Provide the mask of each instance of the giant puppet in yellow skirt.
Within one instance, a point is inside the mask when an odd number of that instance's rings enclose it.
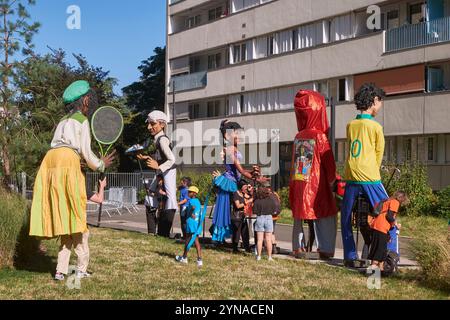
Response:
[[[86,211],[87,199],[85,184],[85,179],[80,166],[80,156],[73,150],[69,148],[64,147],[56,149],[53,149],[48,152],[43,161],[35,181],[33,200],[31,213],[31,226],[30,235],[35,236],[49,238],[64,235],[69,235],[77,233],[83,233],[87,231]]]
[[[95,171],[102,171],[112,163],[113,155],[107,156],[101,159],[97,158],[91,149],[91,137],[88,116],[94,112],[98,104],[95,91],[91,89],[87,81],[76,81],[67,88],[64,94],[64,101],[70,113],[61,120],[55,132],[51,145],[51,149],[46,155],[39,170],[35,181],[31,213],[30,228],[30,236],[49,238],[87,232],[86,206],[87,202],[85,179],[80,166],[81,157],[83,157],[90,168]]]

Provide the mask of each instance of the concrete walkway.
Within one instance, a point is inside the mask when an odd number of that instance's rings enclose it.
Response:
[[[147,233],[147,228],[145,210],[145,206],[138,206],[138,212],[130,214],[127,210],[121,210],[122,215],[116,213],[110,217],[105,213],[102,214],[102,220],[101,227],[119,230],[123,230],[143,233]],[[287,225],[277,224],[275,233],[277,241],[277,245],[280,249],[281,254],[277,255],[277,258],[296,259],[288,255],[292,249],[291,238],[292,240],[292,225]],[[409,243],[411,239],[399,237],[399,245],[401,249],[401,260],[399,264],[399,268],[408,268],[417,269],[417,263],[410,258]],[[336,251],[334,259],[329,261],[311,260],[306,260],[312,263],[326,263],[338,266],[343,266],[343,255],[342,240],[340,232],[338,231],[336,242]],[[181,234],[180,221],[178,212],[174,219],[173,234]],[[88,215],[88,223],[93,226],[97,226],[97,220],[98,214],[91,211]],[[211,208],[209,208],[206,220],[206,228],[205,237],[211,237],[208,231],[211,224],[212,220],[208,218]],[[360,235],[360,241],[359,250],[362,250],[363,241]],[[250,236],[250,243],[254,245],[254,238],[252,234]],[[305,231],[308,231],[306,226]],[[356,240],[356,232],[355,237]]]

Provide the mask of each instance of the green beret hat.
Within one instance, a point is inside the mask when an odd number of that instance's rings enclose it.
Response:
[[[88,93],[90,89],[90,86],[88,82],[83,80],[79,80],[72,83],[65,91],[63,95],[64,103],[67,104],[71,103],[78,100],[79,99]]]

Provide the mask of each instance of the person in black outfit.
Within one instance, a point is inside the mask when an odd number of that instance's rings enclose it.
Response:
[[[147,221],[148,233],[152,235],[157,235],[157,227],[159,222],[158,218],[165,209],[165,204],[167,196],[164,185],[164,177],[160,174],[156,176],[157,182],[156,187],[155,185],[155,190],[150,190],[150,194],[151,198],[146,200],[146,207]]]
[[[233,235],[232,234],[233,252],[238,253],[239,242],[241,237],[243,242],[244,247],[247,252],[251,252],[250,248],[249,237],[249,231],[248,224],[245,218],[244,209],[246,200],[244,196],[244,191],[242,190],[248,186],[242,183],[240,185],[240,190],[236,191],[233,195],[233,212],[231,216],[232,227]]]

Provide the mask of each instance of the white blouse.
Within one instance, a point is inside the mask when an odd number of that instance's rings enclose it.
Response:
[[[89,121],[80,111],[66,117],[64,117],[58,125],[51,144],[51,148],[54,149],[64,147],[72,148],[75,151],[85,159],[90,169],[102,172],[105,170],[104,162],[94,154],[91,148],[91,138]]]

